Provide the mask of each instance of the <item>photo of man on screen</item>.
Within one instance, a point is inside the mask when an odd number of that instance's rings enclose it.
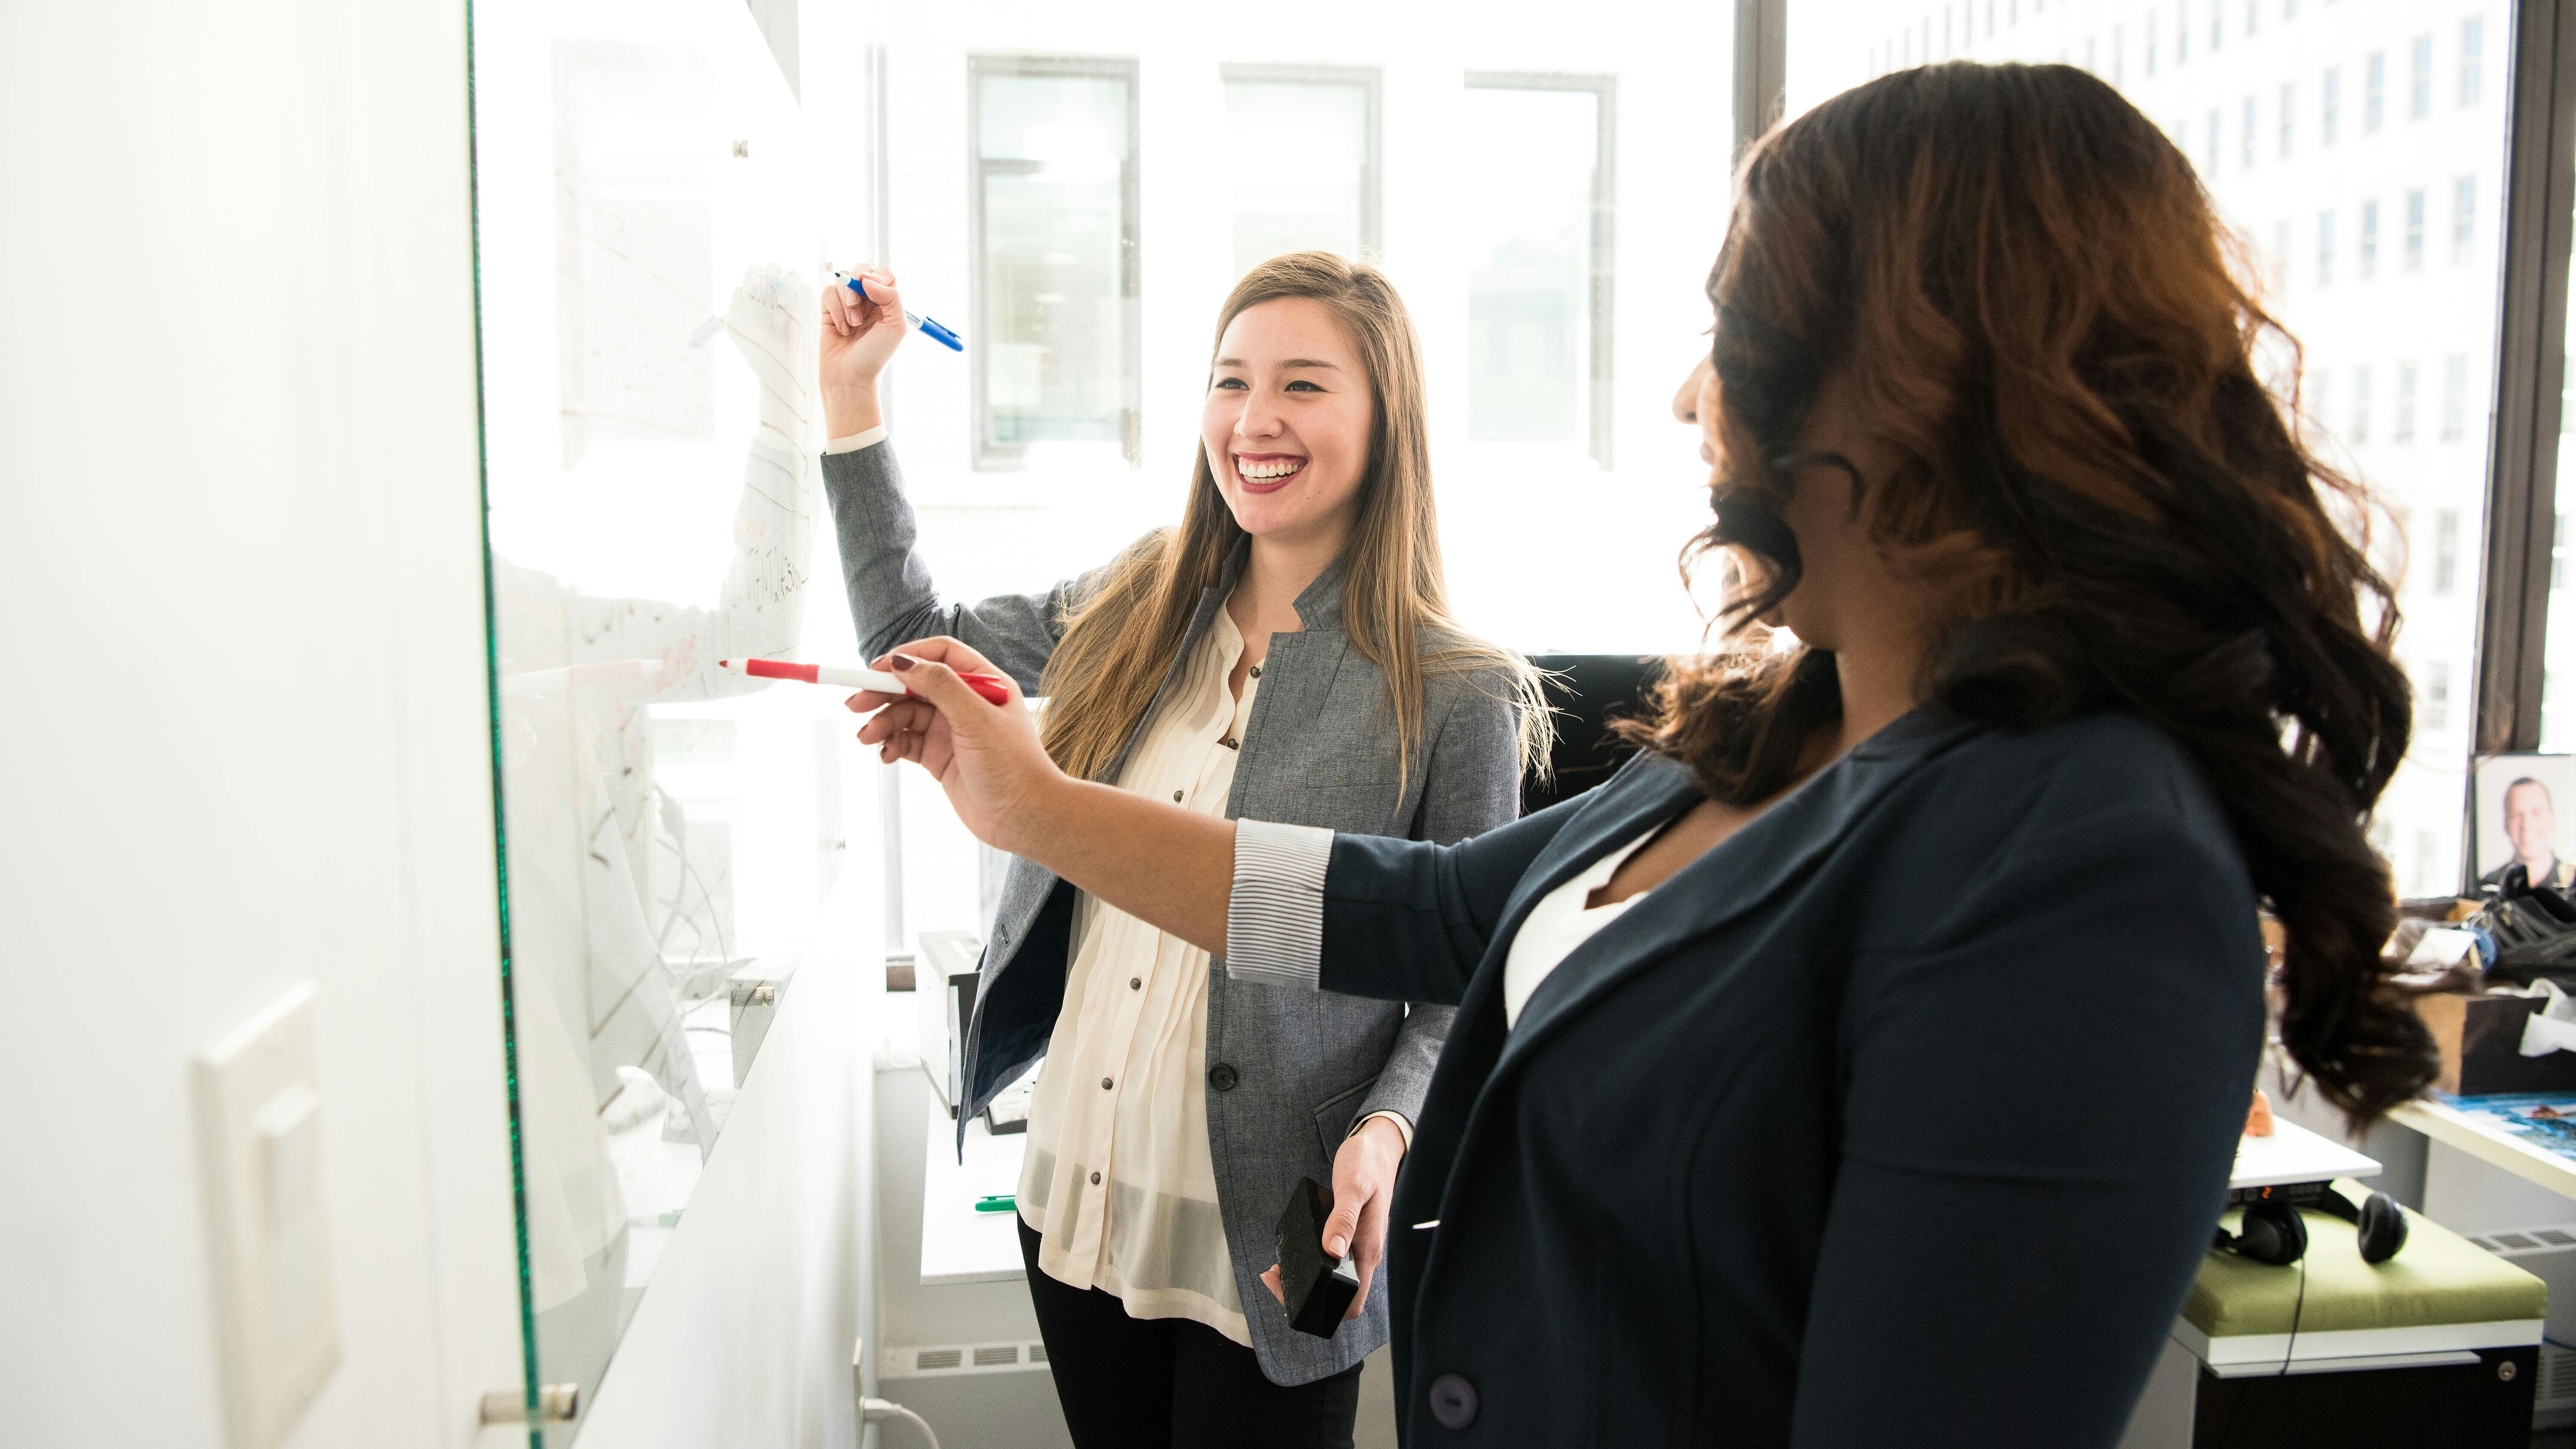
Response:
[[[2501,885],[2507,873],[2519,865],[2532,885],[2547,885],[2565,892],[2576,879],[2576,865],[2560,858],[2554,843],[2555,823],[2554,801],[2548,788],[2539,780],[2527,775],[2514,779],[2505,789],[2502,804],[2503,830],[2514,851],[2512,859],[2481,877],[2481,885]]]

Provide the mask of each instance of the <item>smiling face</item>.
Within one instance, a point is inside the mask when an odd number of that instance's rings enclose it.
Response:
[[[1254,536],[1280,542],[1329,542],[1337,548],[1353,526],[1376,423],[1370,376],[1351,342],[1324,302],[1289,296],[1250,306],[1228,323],[1219,342],[1203,416],[1203,445],[1211,472],[1238,524]]]

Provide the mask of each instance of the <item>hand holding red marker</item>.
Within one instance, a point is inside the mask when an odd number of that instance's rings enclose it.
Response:
[[[740,661],[718,660],[719,667],[754,677],[786,679],[831,686],[862,689],[890,695],[913,694],[899,675],[885,671],[759,659]],[[996,706],[1009,703],[1009,685],[1000,675],[988,673],[964,673],[958,677],[977,694]]]

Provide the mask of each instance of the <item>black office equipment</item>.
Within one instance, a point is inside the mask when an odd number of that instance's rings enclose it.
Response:
[[[1550,753],[1550,775],[1544,782],[1534,774],[1523,782],[1523,814],[1529,814],[1582,793],[1605,781],[1636,750],[1607,732],[1610,720],[1643,714],[1643,699],[1663,671],[1660,658],[1629,655],[1531,655],[1529,662],[1545,674],[1545,693],[1554,715],[1555,737]]]
[[[1324,1338],[1332,1337],[1361,1287],[1352,1264],[1323,1250],[1322,1233],[1331,1209],[1331,1193],[1309,1178],[1301,1178],[1293,1190],[1278,1228],[1276,1248],[1280,1282],[1291,1325],[1301,1332]]]

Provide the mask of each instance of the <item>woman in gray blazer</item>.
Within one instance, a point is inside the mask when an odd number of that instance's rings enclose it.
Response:
[[[1241,815],[1428,841],[1453,842],[1515,819],[1525,744],[1542,715],[1523,709],[1528,667],[1448,622],[1437,550],[1418,349],[1402,304],[1381,274],[1323,252],[1266,262],[1237,284],[1220,317],[1195,476],[1180,527],[1150,535],[1109,565],[1040,594],[956,604],[940,598],[915,550],[916,525],[876,408],[875,379],[903,333],[900,295],[889,272],[862,271],[867,293],[827,288],[821,368],[829,434],[824,466],[857,633],[869,655],[928,632],[965,639],[1029,693],[1050,696],[1045,744],[1065,770],[1226,819]],[[1389,1336],[1379,1268],[1387,1198],[1453,1012],[1229,980],[1199,948],[1088,900],[1042,865],[1015,859],[985,948],[965,1052],[963,1119],[1043,1055],[1019,1204],[1032,1295],[1073,1439],[1082,1445],[1349,1445],[1362,1359]],[[1332,1182],[1338,1202],[1379,1206],[1366,1222],[1344,1214],[1368,1290],[1331,1339],[1297,1333],[1261,1281],[1281,1213],[1300,1176]]]

